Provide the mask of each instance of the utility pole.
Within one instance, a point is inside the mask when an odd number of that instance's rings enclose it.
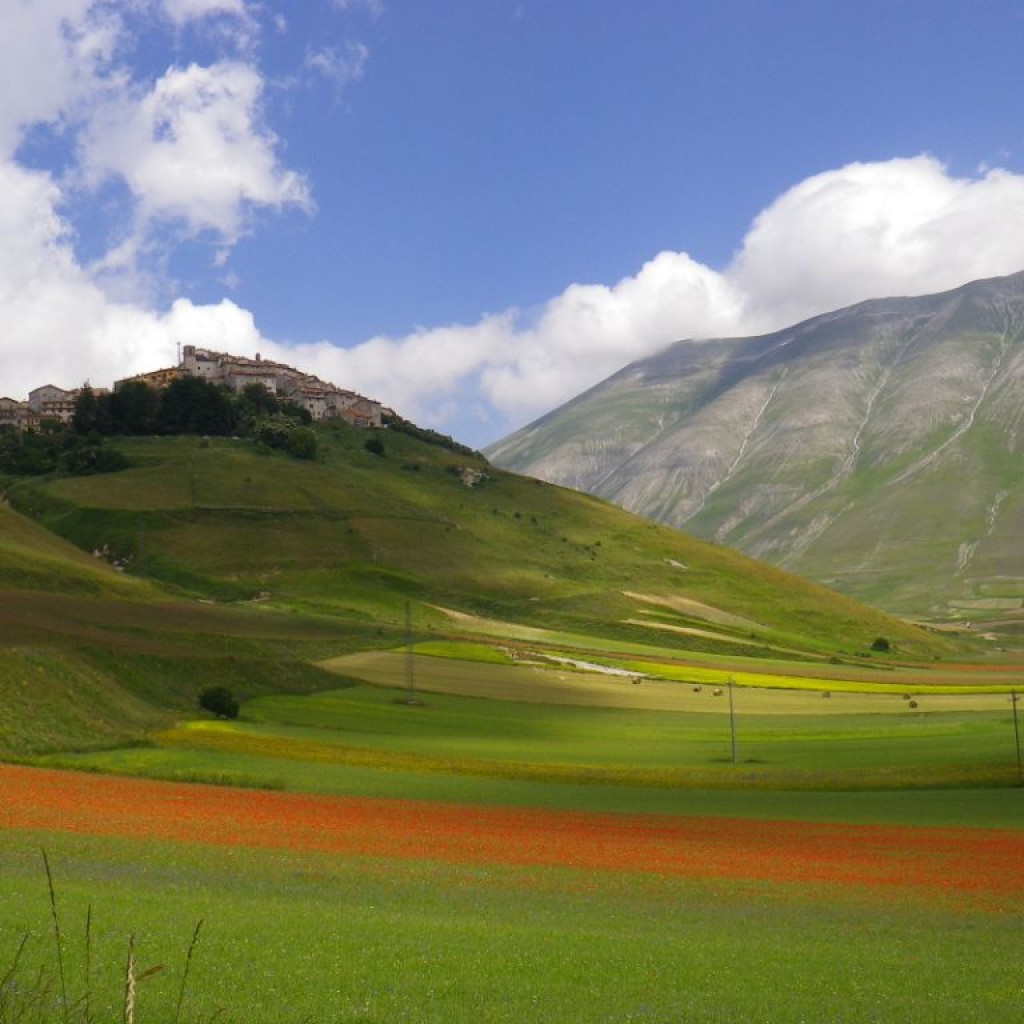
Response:
[[[414,689],[414,671],[412,637],[411,620],[411,605],[408,599],[405,603],[405,630],[406,636],[405,669],[405,677],[407,693],[407,703],[411,704],[415,702]]]
[[[1024,786],[1024,763],[1022,763],[1022,757],[1019,725],[1018,718],[1018,696],[1015,690],[1011,690],[1011,703],[1012,707],[1017,765],[1018,781],[1018,786]]]
[[[733,694],[733,678],[729,675],[728,682],[729,710],[731,749],[731,760],[734,765],[737,760],[735,717]]]

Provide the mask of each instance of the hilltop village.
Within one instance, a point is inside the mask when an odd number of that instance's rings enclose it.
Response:
[[[308,410],[314,421],[337,418],[359,427],[380,427],[387,412],[379,402],[339,387],[285,364],[263,359],[258,353],[252,359],[185,345],[178,365],[131,376],[114,382],[114,392],[129,382],[138,382],[160,390],[181,377],[197,377],[241,393],[248,385],[257,384],[278,397],[285,398]],[[7,397],[0,397],[0,427],[7,425],[20,429],[35,428],[46,422],[70,423],[74,415],[76,399],[84,388],[64,389],[48,383],[30,391],[27,401],[20,401]],[[108,394],[109,389],[92,387],[92,392],[97,395]]]

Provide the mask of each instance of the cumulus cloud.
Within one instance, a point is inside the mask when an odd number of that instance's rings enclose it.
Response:
[[[874,296],[920,294],[952,288],[965,281],[1024,270],[1024,244],[1018,227],[1024,220],[1024,177],[995,169],[975,178],[955,178],[934,158],[922,156],[877,163],[856,163],[808,178],[788,191],[757,217],[726,275],[748,298],[747,320],[753,325],[781,326],[804,317]]]
[[[81,156],[83,171],[92,183],[112,175],[127,184],[137,200],[140,221],[176,220],[195,233],[211,229],[228,241],[236,240],[243,226],[247,210],[254,205],[276,207],[292,204],[309,210],[311,201],[307,183],[300,174],[280,167],[275,154],[276,138],[259,120],[258,107],[263,81],[251,66],[226,61],[203,67],[170,68],[142,97],[125,96],[96,110],[82,141]]]
[[[138,279],[138,254],[202,233],[222,255],[246,228],[248,216],[256,207],[311,209],[310,189],[302,176],[280,164],[276,137],[262,121],[260,106],[263,82],[257,67],[241,58],[204,65],[172,66],[154,80],[138,78],[127,61],[136,31],[157,13],[178,25],[229,16],[246,30],[223,39],[244,50],[253,21],[245,0],[34,0],[8,5],[0,41],[0,217],[0,389],[16,398],[45,379],[68,386],[89,377],[100,385],[134,370],[171,363],[177,340],[192,335],[248,343],[256,334],[251,315],[227,302],[199,308],[182,299],[159,311],[138,297],[144,293],[125,284]],[[112,232],[107,249],[86,265],[75,248],[79,240],[66,214],[95,200],[109,202],[111,187],[127,217]],[[20,157],[21,146],[41,126],[66,149],[67,167],[49,173],[28,167]]]
[[[94,92],[113,55],[121,29],[120,17],[111,8],[97,6],[92,0],[38,0],[38,2],[6,4],[3,16],[4,31],[0,33],[0,131],[0,157],[9,158],[21,142],[26,129],[37,124],[54,124],[67,117]]]

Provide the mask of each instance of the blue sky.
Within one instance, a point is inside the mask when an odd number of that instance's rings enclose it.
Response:
[[[680,338],[757,332],[874,295],[922,293],[1024,268],[1024,82],[1020,61],[1024,8],[1017,2],[722,0],[292,0],[0,0],[0,193],[0,394],[20,398],[39,383],[108,385],[116,376],[172,363],[177,342],[281,358],[384,401],[411,418],[478,446],[495,440],[620,368]]]

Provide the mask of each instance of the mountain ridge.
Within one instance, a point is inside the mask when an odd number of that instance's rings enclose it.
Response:
[[[926,296],[872,299],[757,337],[678,342],[634,364],[485,451],[495,464],[597,494],[639,514],[730,546],[896,612],[937,615],[986,613],[991,602],[1007,601],[1017,611],[1024,596],[1024,559],[1013,553],[1012,535],[1024,522],[1024,481],[1019,464],[1022,423],[1015,398],[1024,386],[1024,272]],[[945,504],[954,522],[941,523],[935,513]]]

